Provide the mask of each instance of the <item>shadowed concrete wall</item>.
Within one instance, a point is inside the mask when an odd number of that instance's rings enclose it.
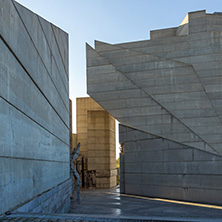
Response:
[[[140,195],[154,197],[160,197],[164,198],[190,201],[208,203],[221,204],[222,186],[222,177],[221,173],[222,161],[222,157],[214,154],[194,148],[176,143],[138,130],[121,125],[119,129],[120,135],[120,142],[124,144],[124,153],[121,153],[121,179],[120,183],[121,193]]]
[[[30,11],[19,4],[11,0],[0,0],[0,109],[0,203],[0,214],[26,202],[48,190],[50,190],[60,184],[60,187],[67,187],[61,184],[70,179],[69,168],[69,108],[68,63],[68,35],[60,29]],[[61,206],[51,206],[48,208],[49,212],[57,211]],[[68,201],[70,195],[64,195],[65,199],[59,204],[61,205]],[[65,193],[60,190],[61,196]]]
[[[93,100],[93,99],[89,97],[87,98],[77,98],[77,141],[81,143],[80,154],[85,160],[85,168],[86,186],[94,186],[97,188],[108,188],[116,186],[116,161],[115,132],[115,119]]]
[[[222,90],[221,86],[222,78],[222,68],[221,64],[222,54],[222,17],[220,13],[209,14],[204,11],[189,12],[178,27],[152,31],[150,33],[151,39],[142,41],[119,44],[111,44],[95,41],[95,49],[86,45],[87,57],[87,93],[123,125],[155,136],[180,145],[182,152],[178,149],[174,151],[173,158],[178,158],[184,152],[185,157],[190,158],[186,150],[199,150],[198,155],[202,156],[202,152],[218,157],[222,155]],[[198,172],[194,170],[196,176],[186,177],[188,186],[199,187]],[[176,187],[183,189],[183,177],[177,177]],[[187,195],[176,192],[174,198],[181,199],[189,199]],[[157,142],[153,156],[159,157],[160,149]],[[129,187],[129,179],[126,184],[125,189],[129,194],[133,191]],[[156,192],[153,188],[153,194],[166,197],[166,193]],[[205,202],[215,202],[210,195],[206,196]],[[173,185],[168,187],[168,193],[174,193]],[[214,164],[211,171],[220,174]],[[171,158],[168,151],[164,151],[165,158]],[[217,188],[212,185],[212,191],[216,196]],[[217,177],[212,177],[212,181],[217,185]],[[138,179],[138,185],[147,186]],[[127,170],[129,166],[125,165],[121,168]],[[141,175],[141,168],[138,168],[138,175]],[[192,200],[200,201],[200,197]],[[203,193],[205,188],[200,185]],[[159,184],[153,184],[157,189]],[[220,188],[217,195],[221,195]],[[167,174],[170,180],[171,176]],[[211,188],[210,184],[207,189]]]

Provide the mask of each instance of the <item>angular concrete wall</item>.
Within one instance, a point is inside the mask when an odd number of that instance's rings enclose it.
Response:
[[[120,126],[120,142],[124,144],[124,153],[121,154],[121,179],[120,184],[121,192],[123,193],[147,196],[190,201],[196,202],[221,204],[222,186],[222,176],[221,172],[222,162],[222,157],[214,154],[184,145],[179,144],[141,131],[121,125]]]
[[[221,66],[221,29],[222,16],[217,14],[206,14],[205,11],[188,13],[187,19],[177,28],[154,31],[151,32],[151,40],[114,45],[104,43],[96,41],[95,50],[87,45],[87,75],[88,91],[89,95],[123,124],[187,145],[218,154],[222,154],[222,139],[219,132],[222,130],[221,117],[221,101],[222,101],[220,84],[222,71]]]
[[[58,28],[22,6],[14,1],[10,0],[0,0],[0,109],[0,198],[0,202],[5,204],[0,204],[0,214],[28,201],[38,195],[60,184],[69,179],[69,109],[68,62],[68,35]]]
[[[89,97],[85,98],[77,98],[77,141],[81,143],[80,154],[84,159],[84,171],[85,185],[86,187],[107,188],[113,187],[117,184],[116,177],[116,157],[115,134],[115,119],[100,106],[92,98]]]
[[[217,13],[209,14],[205,11],[189,12],[179,27],[151,31],[149,40],[119,44],[111,44],[95,41],[95,50],[87,44],[87,86],[88,94],[122,124],[148,134],[154,135],[162,140],[169,141],[179,144],[181,150],[175,150],[173,155],[180,161],[178,155],[188,159],[193,157],[187,154],[193,150],[201,156],[203,152],[217,157],[222,155],[222,90],[221,86],[222,78],[222,68],[221,64],[222,52],[222,15]],[[168,192],[174,193],[174,185],[182,189],[192,183],[197,187],[200,182],[195,177],[189,177],[188,184],[183,185],[183,177],[177,177],[178,183],[168,186]],[[130,187],[124,176],[124,169],[128,171],[128,165],[123,164],[121,174],[126,183],[125,189],[128,194],[134,192]],[[214,193],[214,197],[221,194],[220,190],[216,191],[218,187],[212,186],[212,190],[208,192],[209,196],[203,201],[216,202],[210,197],[210,192]],[[169,194],[168,198],[184,199],[189,200],[189,196],[181,193],[176,192],[174,196]],[[154,189],[151,193],[137,191],[142,195],[155,195],[166,197],[166,195]],[[171,155],[161,151],[162,161],[168,161]],[[157,158],[160,151],[159,145],[157,142],[153,156]],[[213,164],[212,173],[220,174]],[[143,186],[147,186],[139,178],[138,186]],[[138,172],[138,179],[141,175],[141,168],[137,168]],[[152,145],[146,144],[144,152]],[[159,176],[154,172],[154,181]],[[139,155],[135,149],[135,153],[125,155]],[[203,199],[194,198],[195,202]],[[153,182],[152,186],[160,186]],[[171,178],[167,172],[166,178]],[[212,181],[216,183],[217,177]],[[148,189],[151,184],[147,184],[148,188],[143,189]],[[204,192],[204,187],[200,186],[202,190]],[[194,171],[198,176],[198,171]],[[203,181],[207,181],[207,176]],[[210,189],[210,184],[206,189]]]

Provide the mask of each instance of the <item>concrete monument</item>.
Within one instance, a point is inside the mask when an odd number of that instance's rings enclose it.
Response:
[[[150,31],[150,40],[118,44],[114,45],[96,41],[94,49],[87,44],[87,82],[88,94],[103,107],[122,124],[120,128],[120,141],[124,146],[124,152],[121,158],[121,191],[126,193],[194,201],[216,203],[221,203],[222,191],[222,176],[221,172],[222,160],[222,89],[221,85],[222,79],[222,69],[221,65],[222,51],[222,17],[221,13],[208,14],[204,11],[189,12],[178,27],[160,30]]]

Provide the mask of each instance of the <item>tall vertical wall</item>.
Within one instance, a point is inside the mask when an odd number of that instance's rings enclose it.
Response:
[[[50,195],[57,195],[60,201],[59,205],[61,205],[68,201],[69,197],[69,188],[63,184],[70,178],[69,169],[69,96],[68,63],[68,35],[60,29],[12,0],[0,0],[0,110],[0,203],[0,214],[17,207],[40,195],[44,192],[51,190],[45,205],[48,212],[55,212],[62,208],[62,206],[58,206],[58,203],[50,205]],[[40,212],[44,209],[35,204],[36,210],[32,209],[34,212]],[[30,206],[23,210],[25,211],[31,210]],[[51,191],[58,186],[61,188]],[[63,192],[63,188],[68,190]]]
[[[192,161],[196,163],[203,153],[209,156],[201,161],[205,162],[202,166],[207,167],[209,157],[214,159],[209,164],[211,170],[209,175],[219,175],[211,178],[214,184],[207,182],[208,175],[195,169],[198,165],[185,163],[181,168],[189,166],[189,171],[181,171],[179,176],[172,180],[171,174],[162,168],[158,171],[152,168],[152,164],[148,165],[151,175],[145,184],[143,180],[143,168],[135,167],[132,178],[128,174],[129,164],[123,162],[121,167],[122,183],[126,182],[124,188],[127,193],[134,193],[138,190],[138,194],[145,195],[154,195],[162,197],[218,203],[217,195],[221,196],[220,183],[220,161],[213,163],[215,157],[218,161],[222,154],[222,139],[221,135],[222,129],[222,68],[221,64],[222,54],[222,13],[209,14],[204,11],[189,12],[178,27],[151,31],[149,40],[117,44],[112,44],[96,41],[94,50],[91,46],[86,45],[87,57],[87,93],[122,124],[149,135],[154,135],[159,141],[163,140],[172,145],[169,149],[162,151],[162,143],[146,142],[141,144],[142,150],[138,149],[136,140],[131,143],[131,147],[126,146],[125,160],[130,156],[143,163],[149,162],[152,156],[157,163],[159,158],[161,168],[166,163],[172,161],[170,153],[174,153],[175,161]],[[193,199],[189,197],[193,188],[201,187],[198,194],[206,192],[202,199],[193,194]],[[161,192],[160,186],[161,182],[168,184],[166,192]],[[134,189],[130,185],[136,181],[138,189]],[[173,142],[181,148],[171,151],[174,146]],[[150,157],[148,152],[150,148],[155,148]],[[195,153],[197,159],[193,159],[191,153]],[[186,186],[191,190],[186,194]],[[159,176],[165,173],[164,180]],[[175,192],[176,188],[182,191]],[[200,185],[203,181],[205,187]],[[125,142],[129,142],[128,136]]]
[[[97,188],[108,188],[116,186],[116,161],[115,132],[115,119],[93,100],[93,99],[89,97],[87,98],[77,98],[77,141],[81,143],[80,151],[80,155],[85,159],[85,179],[86,185],[90,187],[94,186]]]
[[[222,154],[222,138],[219,132],[222,132],[222,108],[221,104],[222,98],[220,83],[222,79],[221,75],[222,71],[221,64],[221,44],[222,18],[221,14],[208,14],[204,11],[188,13],[184,21],[179,27],[161,30],[151,31],[151,39],[149,40],[112,45],[100,42],[95,42],[95,50],[87,45],[87,77],[88,91],[89,95],[117,119],[121,123],[158,136],[186,145],[218,154]]]

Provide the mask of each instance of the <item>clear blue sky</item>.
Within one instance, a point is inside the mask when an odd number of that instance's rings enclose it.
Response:
[[[70,97],[73,102],[73,130],[75,133],[75,97],[87,96],[86,91],[86,73],[85,44],[86,42],[93,46],[94,40],[98,40],[110,43],[116,43],[142,40],[149,39],[149,31],[152,30],[178,26],[187,13],[187,12],[205,9],[209,13],[222,11],[222,0],[187,0],[183,1],[177,0],[16,0],[20,3],[59,27],[69,33],[70,57],[69,66],[70,82]]]

